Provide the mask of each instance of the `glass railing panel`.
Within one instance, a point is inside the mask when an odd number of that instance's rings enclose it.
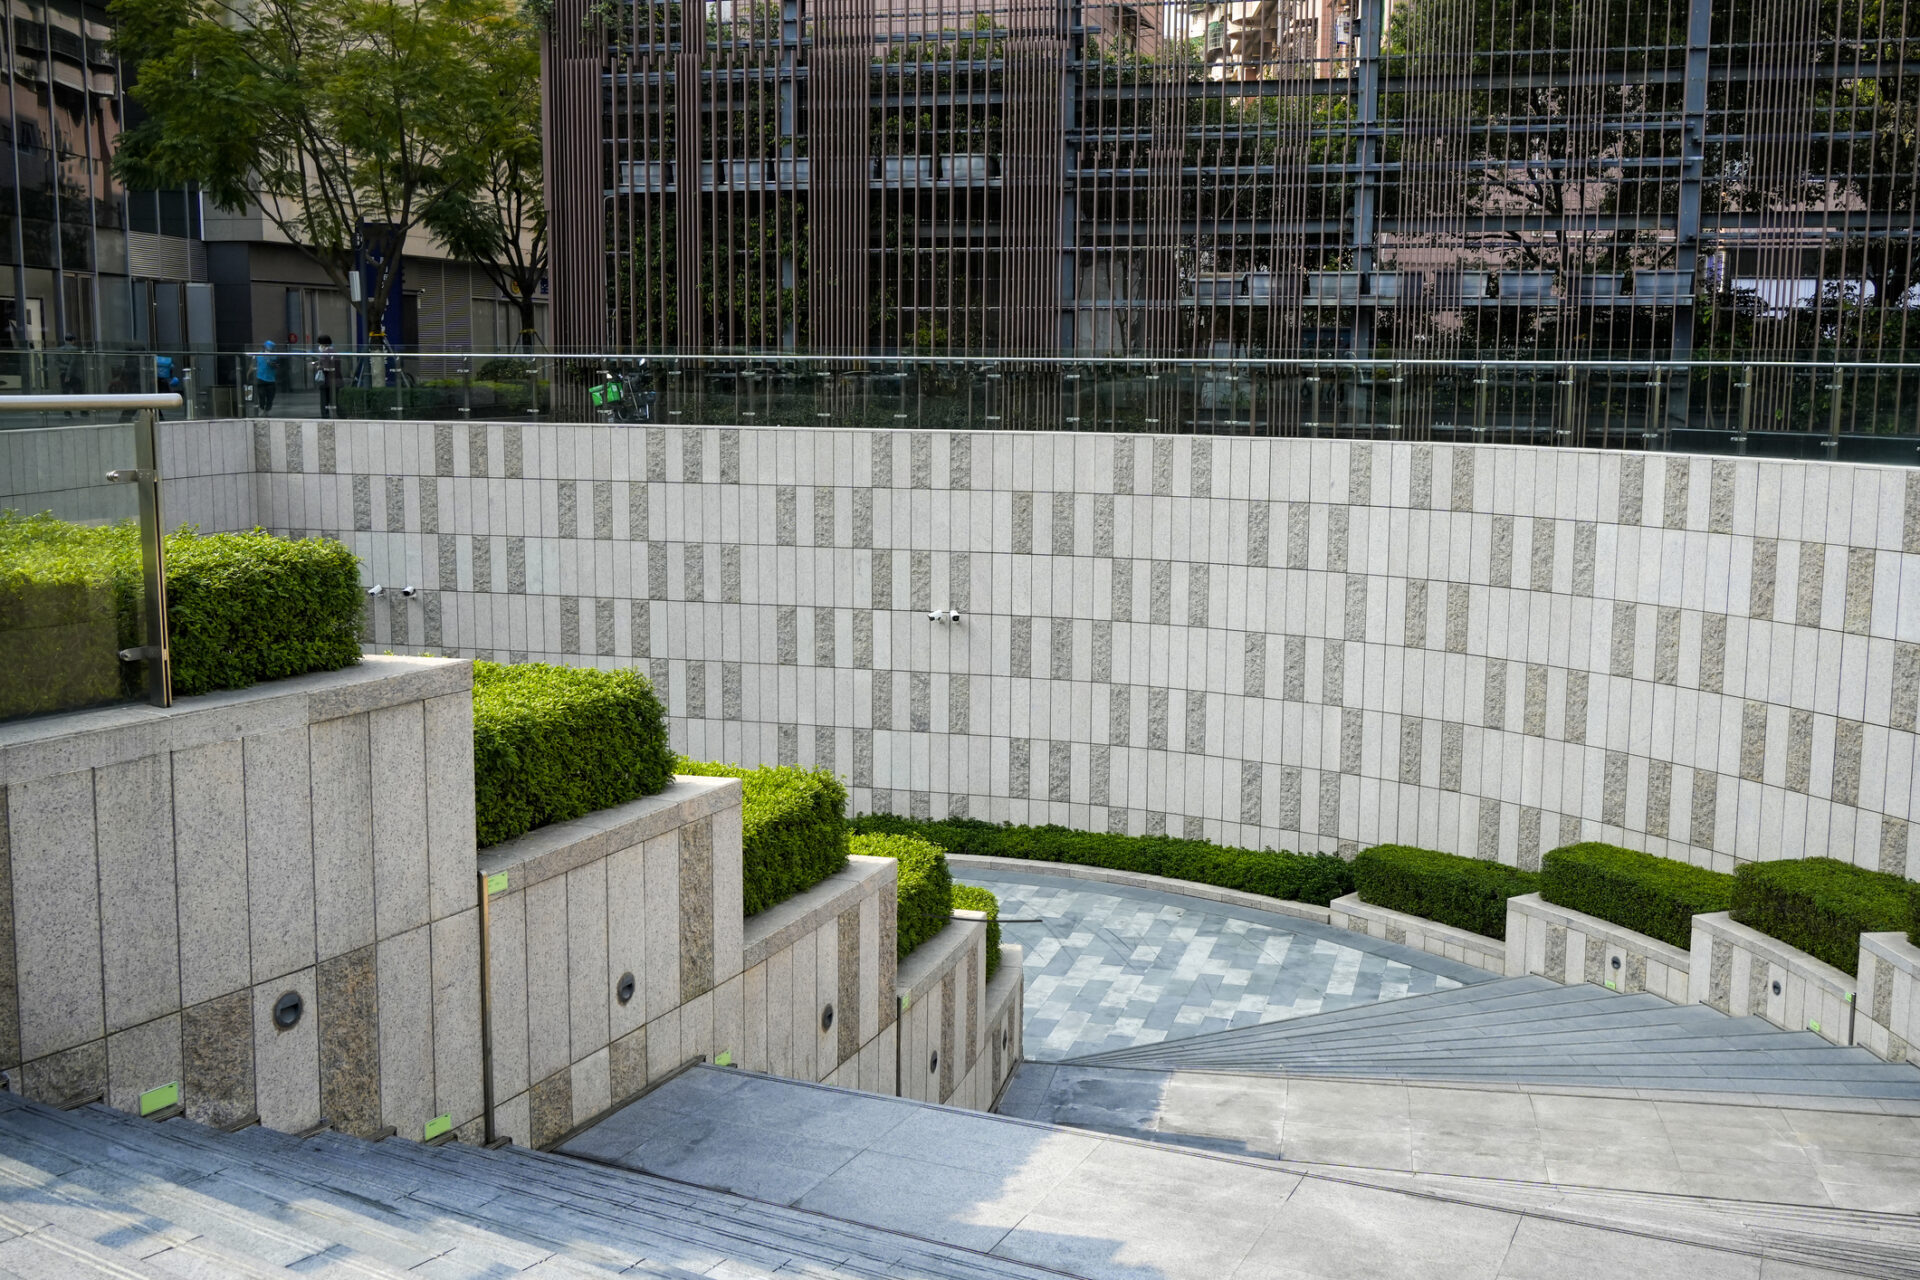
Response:
[[[120,656],[152,644],[145,542],[156,532],[152,518],[143,520],[141,465],[153,465],[139,446],[140,431],[133,410],[83,406],[21,412],[18,392],[0,396],[0,721],[150,698],[152,677],[147,656]],[[69,387],[128,377],[116,358],[66,380]]]

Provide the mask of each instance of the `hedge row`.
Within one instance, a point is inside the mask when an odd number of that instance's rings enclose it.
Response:
[[[1165,836],[1135,836],[1077,831],[1065,827],[997,825],[970,819],[918,820],[883,814],[866,814],[854,819],[855,830],[919,835],[956,855],[981,855],[1078,864],[1150,874],[1265,895],[1269,897],[1325,905],[1355,889],[1351,865],[1335,855],[1253,850]]]
[[[929,842],[906,834],[858,833],[851,838],[850,852],[864,856],[893,858],[897,863],[897,959],[904,960],[918,947],[938,934],[950,922],[955,889],[943,850]]]
[[[1360,899],[1364,902],[1421,917],[1495,939],[1505,939],[1507,898],[1537,891],[1540,876],[1495,862],[1400,845],[1380,845],[1361,851],[1351,864]]]
[[[188,696],[357,664],[364,607],[357,560],[345,545],[326,539],[287,540],[259,531],[201,536],[187,527],[166,537],[168,617],[175,695]],[[27,517],[0,511],[0,645],[9,657],[0,667],[0,718],[73,709],[138,694],[141,681],[138,666],[119,662],[118,651],[145,643],[144,582],[138,530],[131,522],[96,527],[71,524],[46,514]]]
[[[849,840],[844,788],[831,772],[788,766],[749,768],[718,763],[695,762],[681,758],[674,767],[682,774],[741,778],[743,786],[743,850],[744,914],[752,916],[811,888],[846,866]]]
[[[1733,901],[1735,876],[1603,843],[1580,843],[1551,851],[1543,857],[1539,891],[1544,900],[1642,933],[1684,950],[1691,947],[1693,915],[1728,910]]]
[[[1915,915],[1917,899],[1912,885],[1900,876],[1864,869],[1834,859],[1821,857],[1742,864],[1735,872],[1731,908],[1732,918],[1851,974],[1857,974],[1860,935],[1865,932],[1920,931]]]
[[[987,916],[986,957],[986,980],[991,983],[1000,966],[1001,930],[998,917],[999,904],[995,895],[984,887],[955,882],[952,887],[952,905],[955,910],[983,911]]]
[[[510,665],[475,662],[473,696],[476,841],[483,848],[547,824],[564,821],[663,790],[673,773],[664,713],[645,678],[630,670],[607,671],[529,663]]]

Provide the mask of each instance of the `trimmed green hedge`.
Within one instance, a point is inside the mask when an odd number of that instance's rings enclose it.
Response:
[[[541,826],[572,819],[660,791],[668,785],[672,770],[664,713],[647,680],[632,670],[608,671],[530,663],[510,665],[475,662],[473,692],[476,842],[484,848]]]
[[[996,896],[984,887],[955,882],[952,886],[952,907],[956,910],[983,911],[987,916],[986,947],[986,981],[991,982],[1000,968],[999,948],[1001,944],[1001,930],[998,917],[999,904]]]
[[[365,604],[357,557],[344,544],[324,538],[288,540],[259,531],[201,536],[180,532],[167,538],[167,592],[174,693],[185,696],[319,671],[338,670],[358,663]]]
[[[831,772],[787,766],[745,767],[679,759],[674,768],[682,774],[741,778],[743,787],[743,912],[750,917],[811,888],[847,866],[848,842],[844,788]]]
[[[188,696],[357,664],[364,607],[356,558],[344,544],[321,538],[292,541],[260,531],[202,536],[187,527],[166,536],[168,612],[175,695]],[[0,717],[67,710],[139,694],[141,669],[118,661],[118,650],[145,644],[143,569],[137,529],[131,522],[83,527],[43,514],[27,517],[0,512],[0,637],[9,661],[0,665]]]
[[[0,664],[0,718],[77,709],[137,694],[138,666],[119,662],[119,649],[140,643],[142,579],[137,540],[130,525],[90,528],[58,520],[47,514],[28,516],[0,511],[0,648],[7,656]]]
[[[1809,954],[1852,975],[1857,973],[1860,934],[1867,932],[1887,932],[1913,928],[1912,886],[1900,876],[1864,869],[1832,858],[1814,858],[1748,863],[1735,870],[1731,918]]]
[[[1400,845],[1380,845],[1361,851],[1351,863],[1359,895],[1364,902],[1443,923],[1498,940],[1505,937],[1507,898],[1537,891],[1540,876],[1495,862]]]
[[[1138,872],[1321,905],[1353,891],[1354,882],[1349,863],[1334,855],[1252,850],[1164,836],[1133,836],[1079,831],[1063,827],[998,825],[970,819],[916,820],[892,815],[866,814],[854,819],[855,830],[894,832],[922,836],[956,855],[983,855],[1085,865]]]
[[[1541,863],[1540,892],[1544,900],[1640,932],[1684,950],[1691,948],[1693,915],[1729,910],[1733,897],[1735,876],[1616,846],[1591,842],[1571,845],[1548,852]]]
[[[1908,887],[1910,912],[1908,930],[1908,941],[1916,946],[1920,946],[1920,883],[1910,883]]]
[[[863,833],[851,837],[850,852],[864,856],[893,858],[897,863],[897,959],[905,960],[915,949],[939,933],[949,923],[954,903],[954,887],[943,849],[927,841],[903,834]]]

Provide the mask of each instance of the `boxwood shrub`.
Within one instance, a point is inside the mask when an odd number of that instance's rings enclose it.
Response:
[[[952,887],[952,905],[955,910],[983,911],[987,917],[986,944],[986,981],[991,982],[998,971],[1000,964],[999,948],[1001,944],[1001,930],[999,922],[997,897],[989,890],[983,887],[955,882]]]
[[[1350,864],[1335,855],[1245,849],[1165,836],[1135,836],[1080,831],[1058,826],[997,825],[970,819],[916,820],[892,815],[870,814],[855,818],[856,830],[898,832],[922,836],[954,854],[993,856],[1085,865],[1151,874],[1322,906],[1354,890]]]
[[[174,693],[182,696],[245,687],[257,682],[343,668],[359,662],[365,600],[360,583],[358,558],[344,544],[325,538],[290,540],[257,531],[200,536],[187,532],[170,535],[166,547],[168,610]]]
[[[286,540],[259,530],[203,536],[186,527],[166,537],[168,614],[175,694],[189,696],[358,663],[364,605],[356,558],[345,545],[326,539]],[[89,528],[44,515],[26,517],[0,512],[0,632],[9,661],[0,665],[0,717],[73,709],[139,693],[141,670],[118,660],[118,650],[145,643],[143,568],[137,530],[131,522]]]
[[[1607,844],[1590,842],[1571,845],[1548,852],[1542,860],[1540,891],[1543,900],[1637,931],[1684,950],[1691,947],[1693,915],[1729,910],[1733,899],[1734,875]]]
[[[1400,845],[1380,845],[1359,852],[1352,865],[1359,895],[1364,902],[1428,919],[1498,940],[1505,937],[1506,899],[1538,890],[1539,875],[1487,860]]]
[[[510,665],[475,662],[473,687],[476,841],[484,848],[550,823],[566,821],[664,789],[671,777],[672,756],[668,749],[664,713],[647,680],[632,670],[601,670],[530,663]]]
[[[717,763],[680,759],[674,768],[682,774],[741,778],[743,790],[743,914],[752,916],[811,888],[847,866],[848,842],[844,788],[831,772],[787,766],[746,767]]]
[[[1909,883],[1908,888],[1910,912],[1909,916],[1908,933],[1909,942],[1916,946],[1920,946],[1920,883]]]
[[[930,842],[910,835],[891,833],[863,833],[852,836],[850,852],[864,856],[893,858],[898,863],[897,956],[901,961],[948,925],[954,905],[954,887],[944,851]]]
[[[1852,975],[1857,973],[1860,934],[1867,932],[1887,932],[1913,928],[1912,886],[1903,877],[1862,868],[1835,859],[1818,857],[1744,864],[1735,871],[1731,913],[1733,920],[1784,942]]]

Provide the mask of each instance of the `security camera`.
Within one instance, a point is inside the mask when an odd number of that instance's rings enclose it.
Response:
[[[948,622],[957,623],[961,620],[961,613],[957,610],[948,610]]]
[[[405,597],[411,598],[417,594],[417,588],[411,585],[402,588],[401,594]]]
[[[384,585],[376,584],[368,589],[367,593],[369,596],[376,597],[383,595],[385,591]]]
[[[929,612],[928,616],[929,620],[937,622],[944,621],[944,614],[939,610]]]

